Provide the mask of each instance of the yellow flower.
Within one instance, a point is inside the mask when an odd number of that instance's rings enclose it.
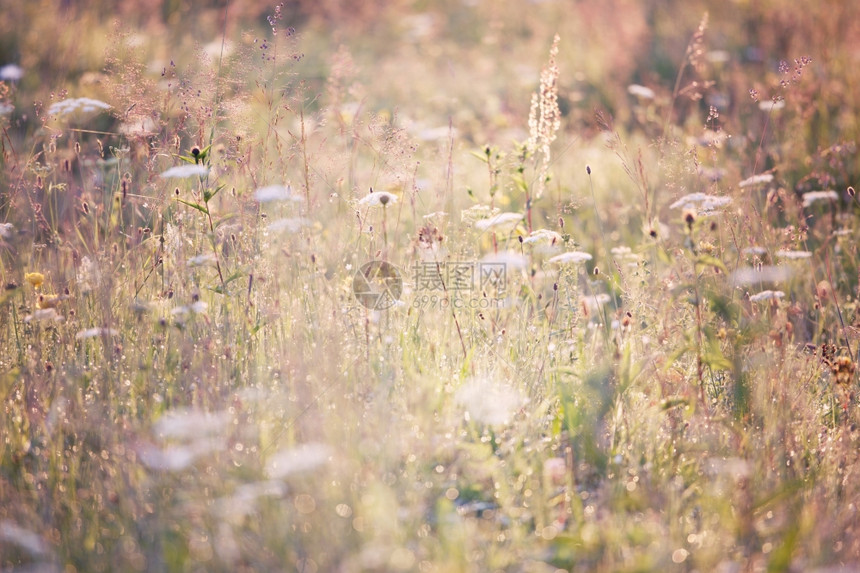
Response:
[[[56,308],[61,300],[65,298],[57,295],[50,295],[40,294],[37,299],[36,305],[37,309],[41,309]]]
[[[36,289],[40,289],[45,279],[44,274],[36,272],[31,273],[26,273],[24,277],[25,281],[29,283]]]

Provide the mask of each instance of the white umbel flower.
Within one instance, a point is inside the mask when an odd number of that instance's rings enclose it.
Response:
[[[523,215],[519,213],[505,212],[493,216],[488,218],[479,220],[474,223],[475,228],[484,231],[490,230],[501,233],[513,231],[516,227],[523,219]]]
[[[576,251],[571,251],[560,254],[550,258],[548,262],[561,265],[582,263],[592,259],[592,255],[584,252]]]
[[[398,196],[393,193],[382,191],[371,192],[371,193],[359,200],[358,204],[362,206],[377,207],[385,207],[393,204],[397,202]]]
[[[207,167],[202,165],[195,165],[187,164],[173,167],[161,173],[161,177],[165,179],[176,178],[188,178],[197,176],[202,177],[206,176],[209,171]]]

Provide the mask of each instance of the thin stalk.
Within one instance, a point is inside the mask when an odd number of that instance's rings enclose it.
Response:
[[[464,359],[468,359],[468,352],[464,340],[460,325],[454,309],[454,304],[450,305],[452,317],[455,323],[464,358]],[[442,275],[441,269],[441,265],[437,260],[436,263],[437,271],[439,274],[439,279],[446,297],[448,296],[448,290]]]

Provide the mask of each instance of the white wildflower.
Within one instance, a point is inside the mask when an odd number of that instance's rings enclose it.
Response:
[[[204,254],[197,255],[187,260],[187,264],[190,266],[201,266],[209,264],[215,264],[217,260],[216,256],[212,253],[202,253]]]
[[[501,211],[497,208],[492,208],[486,205],[478,204],[461,211],[461,219],[464,224],[469,225],[474,225],[474,223],[480,220],[489,218],[496,215]]]
[[[731,273],[730,281],[733,286],[754,285],[765,283],[777,283],[789,280],[793,273],[789,267],[783,266],[766,266],[757,267],[741,267]]]
[[[755,468],[749,461],[735,457],[725,458],[711,457],[705,467],[706,471],[712,475],[724,475],[729,476],[735,480],[739,480],[752,475]]]
[[[772,100],[764,100],[759,103],[759,109],[763,111],[774,111],[783,109],[785,106],[785,100],[780,99],[776,101]]]
[[[187,444],[177,445],[172,445],[162,448],[149,444],[142,445],[137,448],[137,453],[141,462],[150,469],[160,471],[181,471],[193,464],[195,460],[210,453],[224,449],[224,441],[220,439],[209,438],[195,440]]]
[[[275,185],[271,185],[257,189],[254,193],[256,200],[261,203],[265,203],[279,201],[303,202],[303,198],[293,194],[291,186]]]
[[[592,255],[584,252],[576,251],[569,251],[550,258],[548,262],[563,265],[581,263],[592,259]]]
[[[111,109],[112,106],[104,102],[90,98],[82,97],[84,98],[71,98],[52,104],[48,109],[48,115],[57,117],[62,119],[77,120],[79,121],[88,119],[98,114]]]
[[[65,318],[57,312],[55,308],[36,309],[31,315],[27,315],[24,319],[25,323],[36,322],[62,322]]]
[[[474,223],[474,227],[482,231],[486,231],[491,230],[495,232],[506,233],[514,230],[523,219],[523,215],[519,213],[506,212],[500,213],[489,218],[479,220]]]
[[[16,82],[22,79],[24,74],[23,69],[19,66],[15,64],[6,64],[0,68],[0,81],[9,81]]]
[[[160,417],[154,424],[153,431],[158,440],[175,442],[163,447],[147,444],[138,447],[137,452],[143,464],[152,469],[162,471],[180,471],[190,466],[197,459],[210,453],[224,449],[226,445],[225,430],[230,427],[231,416],[227,411],[209,412],[197,410],[174,410]]]
[[[719,181],[724,178],[726,174],[726,170],[721,168],[713,167],[700,166],[698,170],[699,175],[705,179],[711,182],[715,182]]]
[[[202,301],[198,301],[189,305],[176,307],[171,310],[171,314],[177,317],[178,320],[183,320],[188,314],[204,314],[208,307],[208,303]]]
[[[761,185],[766,184],[772,182],[774,178],[773,174],[767,173],[755,175],[748,178],[742,181],[738,184],[739,188],[743,188]]]
[[[383,191],[378,191],[370,193],[357,202],[362,206],[380,206],[385,207],[388,205],[396,203],[398,199],[398,196],[392,193]]]
[[[296,447],[277,452],[266,462],[266,474],[271,479],[282,479],[294,474],[310,472],[328,463],[334,452],[328,445],[317,443],[307,443]]]
[[[609,294],[603,293],[597,293],[599,294],[590,295],[582,297],[582,301],[588,308],[592,312],[601,310],[600,309],[612,300]]]
[[[552,245],[558,245],[562,243],[563,239],[560,233],[546,229],[540,229],[534,231],[527,237],[523,239],[523,243],[527,244],[536,243],[546,243]]]
[[[711,50],[706,53],[705,57],[709,62],[714,63],[728,63],[731,59],[731,55],[728,51],[724,50]]]
[[[698,209],[700,214],[706,214],[714,211],[731,203],[731,197],[719,196],[715,196],[697,192],[682,197],[669,206],[672,209]]]
[[[725,143],[729,139],[729,135],[724,131],[715,131],[710,129],[706,129],[701,136],[695,137],[690,137],[689,139],[692,143],[702,147],[713,148],[722,148]]]
[[[781,250],[776,252],[776,257],[784,259],[794,260],[810,258],[812,255],[812,253],[808,251],[794,250]]]
[[[505,382],[498,382],[485,378],[473,378],[465,383],[456,393],[456,402],[466,410],[469,418],[481,423],[493,426],[507,424],[518,409],[525,405],[527,401],[520,391]]]
[[[639,260],[639,255],[633,252],[630,247],[624,246],[619,246],[617,247],[613,247],[610,251],[614,258],[620,261],[627,261],[628,263],[632,262],[635,266],[635,262]]]
[[[118,127],[118,131],[122,134],[128,136],[137,136],[141,137],[154,135],[158,132],[159,126],[154,119],[148,116],[136,116],[123,123]]]
[[[233,42],[218,39],[204,45],[202,49],[203,54],[214,61],[218,61],[222,58],[227,58],[234,53],[235,47]]]
[[[785,295],[784,291],[775,290],[765,290],[753,295],[750,295],[749,300],[752,302],[757,302],[775,299],[782,299]]]
[[[818,201],[838,201],[839,197],[835,190],[821,190],[819,191],[814,191],[803,194],[803,207],[808,207]]]
[[[191,409],[176,409],[168,412],[161,416],[154,424],[154,434],[161,439],[196,439],[221,433],[228,425],[232,417],[230,413],[226,411],[211,412]]]
[[[7,239],[12,237],[14,233],[15,229],[11,223],[0,223],[0,237]]]
[[[0,116],[5,115],[11,114],[14,110],[15,109],[13,105],[5,102],[0,102]]]
[[[115,329],[100,327],[93,327],[95,328],[86,329],[78,332],[74,337],[78,340],[92,338],[100,336],[116,336],[120,333]]]
[[[130,308],[134,313],[138,315],[150,312],[156,305],[151,302],[136,299],[130,304]]]
[[[749,256],[756,256],[761,257],[768,253],[765,248],[757,246],[753,246],[743,249],[743,253]]]
[[[2,520],[0,523],[0,546],[7,545],[9,551],[14,551],[8,545],[15,545],[24,550],[33,557],[45,557],[49,555],[49,545],[36,533],[26,529],[9,520]],[[31,566],[26,569],[33,570],[43,570],[36,566]],[[46,565],[44,570],[53,570]],[[20,569],[14,568],[9,570],[23,570],[25,566]]]
[[[652,100],[655,98],[655,92],[650,88],[637,84],[630,84],[627,89],[628,93],[638,98]]]
[[[259,482],[244,484],[237,487],[233,495],[220,498],[215,502],[215,510],[221,518],[235,522],[256,511],[256,501],[262,497],[271,497],[278,498],[284,496],[287,492],[284,482],[267,480]]]
[[[165,179],[174,178],[204,177],[208,175],[209,171],[208,167],[201,165],[186,164],[173,167],[161,173],[161,177]]]

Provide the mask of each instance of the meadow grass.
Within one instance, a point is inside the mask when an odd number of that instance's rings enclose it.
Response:
[[[357,11],[349,2],[217,5],[164,2],[159,13],[133,1],[117,9],[96,0],[58,7],[48,2],[19,3],[0,12],[0,77],[0,285],[0,569],[14,571],[849,571],[860,567],[857,365],[860,349],[858,302],[858,133],[857,26],[849,8],[810,1],[718,2],[374,2]]]

